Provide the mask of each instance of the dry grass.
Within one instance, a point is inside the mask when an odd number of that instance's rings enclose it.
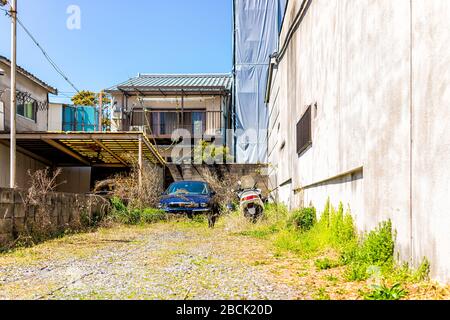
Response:
[[[129,174],[118,174],[106,180],[98,182],[94,189],[94,193],[106,187],[111,188],[111,195],[120,199],[127,205],[129,209],[133,209],[156,208],[159,200],[159,198],[163,191],[163,185],[161,168],[148,163],[144,163],[142,170],[134,157],[129,156],[129,160],[132,164],[132,168]],[[139,177],[142,173],[142,186],[139,185]]]
[[[223,209],[228,203],[236,202],[236,192],[232,189],[235,189],[237,185],[237,180],[230,177],[231,175],[218,176],[217,172],[212,172],[211,170],[204,168],[201,173],[203,178],[212,188],[216,193],[216,199]]]

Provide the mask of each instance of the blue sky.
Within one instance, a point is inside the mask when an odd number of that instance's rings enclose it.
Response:
[[[123,81],[140,73],[199,73],[230,72],[232,61],[232,0],[131,0],[127,1],[113,0],[18,0],[19,17],[53,59],[80,90],[85,89],[97,91]],[[70,95],[74,90],[53,69],[22,29],[18,26],[18,64],[53,86],[57,87],[60,92]],[[10,28],[9,19],[1,13],[0,20],[0,54],[10,58]],[[70,5],[77,5],[81,10],[81,30],[70,30],[65,26],[69,15],[65,12]]]

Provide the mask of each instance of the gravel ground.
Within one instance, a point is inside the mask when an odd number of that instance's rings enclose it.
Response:
[[[237,235],[235,224],[222,224],[212,231],[205,224],[183,221],[133,227],[119,226],[97,230],[96,232],[69,236],[46,242],[31,248],[20,249],[0,256],[0,299],[77,299],[149,299],[153,300],[214,299],[270,300],[289,299],[361,299],[360,290],[367,290],[372,282],[346,282],[343,276],[344,268],[318,271],[314,264],[315,259],[302,259],[297,256],[276,251],[271,241]],[[432,283],[408,284],[409,299],[450,299],[450,287],[443,288]]]
[[[299,298],[299,288],[291,285],[286,281],[278,281],[270,260],[277,261],[262,241],[236,236],[232,236],[221,230],[210,231],[203,226],[191,228],[171,223],[139,227],[105,229],[95,233],[72,236],[0,256],[0,299],[276,299],[292,299]]]

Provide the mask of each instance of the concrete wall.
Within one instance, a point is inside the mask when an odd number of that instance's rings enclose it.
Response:
[[[91,168],[70,168],[66,167],[62,168],[62,172],[58,179],[59,186],[56,191],[70,193],[88,193],[90,190]],[[43,163],[38,160],[17,151],[17,187],[24,189],[29,187],[30,179],[28,173],[29,169],[32,173],[38,170],[44,169],[49,166]],[[2,144],[0,144],[0,188],[5,188],[9,187],[10,157],[9,153],[10,151],[9,147]]]
[[[37,112],[37,117],[36,121],[30,120],[17,114],[17,131],[20,132],[43,131],[47,131],[48,115],[48,110],[41,110]],[[5,75],[0,77],[0,92],[5,91],[0,97],[0,100],[4,103],[5,113],[5,130],[9,132],[10,124],[10,67],[2,62],[0,60],[0,68],[5,71]],[[48,91],[43,87],[32,81],[18,72],[17,75],[17,90],[24,92],[30,93],[33,99],[43,102],[48,102]]]
[[[397,244],[399,257],[417,266],[425,256],[431,260],[433,277],[450,283],[450,214],[450,200],[448,196],[450,189],[450,135],[450,84],[450,2],[446,0],[313,0],[285,55],[275,70],[271,89],[269,137],[270,188],[275,190],[273,196],[293,207],[310,204],[322,209],[328,196],[335,205],[342,201],[350,206],[360,230],[372,229],[381,221],[391,218],[398,233]],[[299,156],[296,151],[296,125],[309,105],[312,105],[312,147]],[[294,0],[289,2],[280,40],[282,44],[302,1]]]
[[[17,152],[17,157],[16,161],[17,167],[16,171],[17,173],[17,186],[21,188],[27,188],[29,184],[29,178],[28,171],[34,172],[37,170],[45,169],[46,165],[30,157],[19,152]],[[0,188],[4,188],[9,187],[10,171],[10,148],[0,143]]]
[[[58,186],[57,191],[60,192],[77,194],[81,194],[90,192],[91,188],[91,167],[74,167],[72,168],[61,168],[62,170],[60,177],[59,175],[57,180]]]
[[[108,207],[108,202],[98,197],[93,197],[80,195],[59,193],[52,193],[48,195],[48,200],[51,204],[51,208],[50,218],[52,223],[50,232],[55,233],[61,232],[69,228],[82,228],[82,214],[86,217],[92,218],[96,215],[104,215]],[[20,191],[0,188],[0,248],[8,245],[32,226],[35,219],[36,206],[31,206],[25,207],[23,200],[24,197]]]
[[[63,127],[63,105],[61,104],[52,103],[49,105],[48,116],[48,131],[53,131],[58,132],[62,131]]]

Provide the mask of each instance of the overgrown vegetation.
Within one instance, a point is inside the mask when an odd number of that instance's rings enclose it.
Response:
[[[117,197],[114,197],[111,199],[112,207],[109,218],[115,222],[132,225],[150,223],[154,223],[168,220],[165,212],[161,210],[149,208],[141,209],[137,208],[133,208],[125,205],[121,199]]]
[[[265,212],[265,220],[255,226],[246,225],[241,222],[235,224],[237,232],[242,235],[272,240],[277,254],[288,251],[307,259],[316,258],[314,265],[319,270],[327,270],[342,267],[344,278],[348,281],[362,281],[370,279],[401,282],[417,282],[427,279],[429,272],[429,264],[426,259],[417,270],[411,270],[408,265],[397,266],[394,259],[395,245],[395,233],[392,229],[391,221],[382,222],[373,231],[358,235],[350,210],[344,210],[342,203],[336,210],[328,200],[321,216],[317,217],[315,208],[305,208],[289,213],[285,207],[278,205],[267,205]],[[402,299],[406,294],[397,284],[392,287],[378,286],[366,297],[393,299]],[[322,298],[325,296],[323,292],[317,295]],[[236,218],[229,218],[228,224]],[[328,256],[330,252],[334,253],[332,257]]]
[[[23,217],[14,219],[13,228],[13,236],[14,240],[1,250],[6,251],[17,248],[31,246],[49,239],[77,232],[84,231],[96,226],[103,217],[104,213],[108,210],[109,204],[106,200],[100,197],[92,196],[93,197],[74,196],[70,205],[73,211],[80,214],[71,214],[68,221],[64,221],[60,214],[59,210],[55,210],[55,200],[57,196],[55,191],[59,185],[66,183],[65,181],[58,183],[58,179],[62,171],[59,169],[54,170],[48,168],[34,171],[28,170],[29,182],[29,186],[24,190],[19,191],[23,205]],[[99,212],[93,212],[93,206],[100,208]]]
[[[112,209],[108,217],[107,221],[117,222],[127,224],[151,223],[164,220],[166,218],[164,212],[151,208],[156,208],[163,190],[162,179],[162,172],[159,167],[146,163],[140,169],[135,158],[129,156],[128,161],[132,163],[132,168],[130,172],[126,174],[118,174],[109,179],[97,183],[94,191],[97,192],[106,189],[111,197]],[[139,175],[142,174],[142,185],[139,184]]]
[[[223,145],[218,145],[202,140],[201,139],[194,148],[194,157],[195,163],[205,163],[211,165],[216,163],[219,164],[227,163],[233,159],[231,155],[230,156],[230,151],[228,147]]]
[[[294,211],[289,219],[288,224],[290,226],[292,226],[297,229],[301,231],[307,231],[311,229],[314,225],[316,222],[316,209],[314,208],[305,208]]]

